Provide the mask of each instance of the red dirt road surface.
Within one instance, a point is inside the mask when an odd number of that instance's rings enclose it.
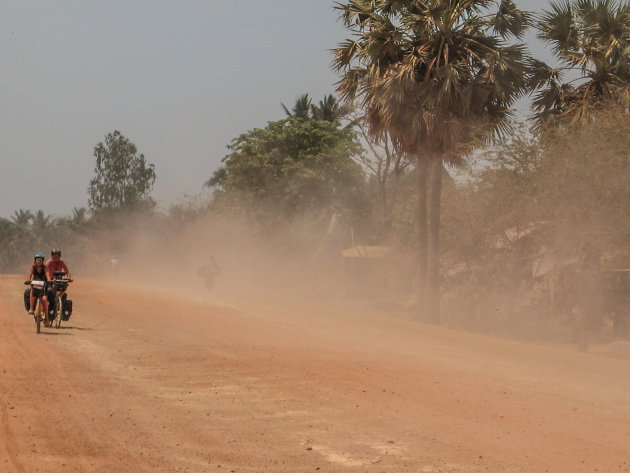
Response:
[[[502,340],[425,325],[408,318],[332,305],[260,301],[224,297],[220,303],[178,294],[160,295],[91,280],[78,280],[70,289],[76,312],[61,329],[46,328],[37,336],[34,323],[22,307],[22,278],[0,276],[0,473],[57,472],[463,472],[630,472],[630,360],[594,353],[580,354],[571,347],[553,347]]]

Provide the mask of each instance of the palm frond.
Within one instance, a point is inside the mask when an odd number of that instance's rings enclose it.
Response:
[[[553,46],[552,50],[562,65],[559,69],[552,69],[541,64],[533,64],[531,69],[530,84],[540,90],[534,101],[534,111],[538,120],[545,120],[552,114],[564,114],[569,121],[581,120],[598,107],[597,103],[618,99],[621,106],[630,83],[630,4],[620,4],[613,0],[574,0],[571,4],[568,0],[560,4],[552,3],[551,10],[545,12],[538,26],[539,36]],[[573,70],[579,75],[569,83],[562,84],[560,70]],[[577,84],[574,88],[571,83]]]
[[[508,35],[512,35],[518,38],[521,38],[526,29],[531,25],[531,13],[519,10],[516,5],[512,0],[501,0],[497,13],[493,16],[491,26],[496,33],[502,37],[507,37]]]

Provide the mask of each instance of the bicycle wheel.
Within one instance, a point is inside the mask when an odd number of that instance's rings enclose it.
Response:
[[[37,298],[36,306],[35,311],[36,331],[39,335],[40,332],[41,326],[41,313],[42,309],[41,298]]]
[[[54,301],[54,324],[55,328],[59,329],[60,327],[63,310],[62,312],[62,299],[60,295],[56,295]]]

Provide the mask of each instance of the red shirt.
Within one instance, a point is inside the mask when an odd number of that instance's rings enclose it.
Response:
[[[60,259],[60,260],[56,262],[52,259],[50,259],[45,263],[48,273],[52,279],[53,277],[54,279],[54,272],[59,271],[65,271],[67,274],[69,271],[64,261]]]

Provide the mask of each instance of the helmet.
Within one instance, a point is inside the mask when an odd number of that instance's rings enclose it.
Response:
[[[34,255],[34,261],[39,258],[42,258],[40,259],[44,260],[44,255],[42,253],[38,253]]]
[[[56,248],[51,251],[51,256],[57,255],[61,256],[61,250],[57,248]]]

